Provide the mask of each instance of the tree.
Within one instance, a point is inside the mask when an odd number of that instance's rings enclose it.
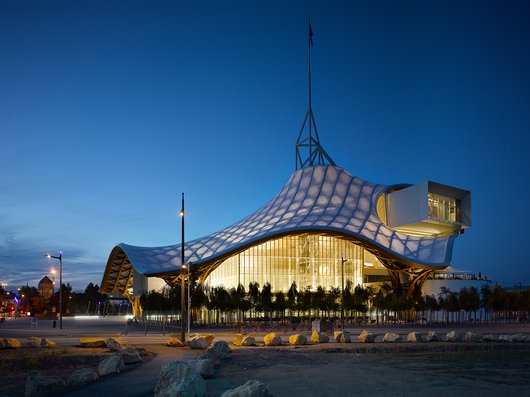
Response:
[[[260,302],[264,312],[266,314],[265,319],[266,317],[266,322],[267,324],[268,319],[272,317],[272,289],[271,285],[267,281],[262,288],[260,296]]]

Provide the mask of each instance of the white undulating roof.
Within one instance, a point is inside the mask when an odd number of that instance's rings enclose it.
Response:
[[[442,267],[448,265],[451,259],[452,247],[455,235],[436,237],[422,237],[406,235],[390,228],[383,223],[376,212],[377,201],[381,194],[389,190],[390,186],[372,184],[351,175],[342,168],[335,166],[314,166],[300,169],[294,172],[281,191],[262,207],[252,214],[224,229],[210,235],[185,243],[185,260],[194,266],[224,257],[254,244],[286,234],[310,232],[327,233],[352,239],[372,248],[408,263],[412,262],[424,266]],[[181,267],[181,248],[180,244],[161,247],[143,247],[120,244],[114,248],[106,268],[113,265],[112,260],[118,251],[123,251],[131,265],[140,273],[148,276],[165,275],[179,271]]]

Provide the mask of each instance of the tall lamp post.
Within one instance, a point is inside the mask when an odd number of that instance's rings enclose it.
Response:
[[[347,258],[346,260],[344,253],[341,253],[341,281],[342,285],[341,294],[341,326],[343,330],[345,325],[344,322],[344,263],[349,260]]]
[[[184,205],[184,193],[182,193],[182,205],[180,213],[181,219],[181,234],[182,238],[181,243],[181,341],[184,342],[185,340],[185,315],[186,311],[185,302],[185,272],[186,268],[185,261],[185,254],[184,252],[185,248],[184,243],[185,235],[184,222],[185,218]]]
[[[62,328],[62,319],[63,315],[62,310],[62,250],[59,251],[59,256],[54,256],[49,254],[45,255],[50,259],[58,259],[60,263],[60,268],[59,272],[60,274],[59,295],[59,326],[61,330]]]

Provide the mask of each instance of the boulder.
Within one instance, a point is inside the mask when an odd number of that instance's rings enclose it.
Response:
[[[375,340],[377,336],[377,334],[368,332],[369,331],[363,330],[361,334],[358,337],[359,342],[364,343],[373,343]]]
[[[385,333],[384,337],[383,338],[383,342],[390,343],[394,343],[403,341],[400,335],[396,333]]]
[[[241,334],[237,334],[235,339],[232,343],[236,346],[254,346],[255,344],[255,338],[251,336],[244,334],[239,333]]]
[[[25,347],[40,348],[48,348],[55,347],[56,343],[46,338],[35,337],[31,337],[26,339]]]
[[[14,338],[4,338],[0,339],[0,349],[17,349],[21,347],[21,344],[19,340]]]
[[[420,333],[414,332],[412,332],[407,335],[407,342],[424,342],[425,340],[425,339]]]
[[[66,384],[63,379],[50,378],[43,375],[37,371],[30,371],[26,380],[24,397],[43,397],[54,396],[66,392]]]
[[[294,334],[289,337],[289,344],[292,345],[305,345],[307,342],[307,338],[305,335],[299,334]]]
[[[469,331],[467,331],[464,335],[463,340],[466,342],[482,342],[482,336],[481,334]]]
[[[211,334],[205,334],[201,336],[206,340],[209,346],[211,345],[215,338],[215,335]]]
[[[212,360],[214,364],[215,367],[219,367],[221,363],[220,360],[215,352],[210,348],[208,348],[197,358],[199,359],[208,360]]]
[[[181,341],[180,338],[175,337],[171,337],[166,344],[167,346],[172,347],[186,347],[187,345],[187,344]]]
[[[334,338],[335,342],[340,343],[349,343],[351,342],[351,338],[350,334],[346,331],[335,331],[334,334]]]
[[[113,338],[106,338],[105,341],[106,347],[112,351],[118,352],[119,351],[123,350],[123,348],[120,342],[117,340]]]
[[[490,334],[482,336],[482,340],[485,342],[493,342],[498,340],[494,335]]]
[[[192,396],[197,397],[202,397],[206,395],[206,383],[197,370],[185,362],[177,361],[176,362],[166,363],[162,368],[156,385],[154,391],[154,397]]]
[[[313,331],[311,335],[311,342],[314,343],[328,343],[329,341],[329,336],[324,333],[315,331]]]
[[[237,388],[225,391],[220,397],[272,397],[272,395],[267,388],[263,383],[256,380],[249,380],[244,384],[237,387]]]
[[[223,359],[228,358],[231,352],[231,350],[227,342],[223,341],[215,341],[207,350],[211,351],[218,359]]]
[[[269,333],[264,336],[264,344],[267,346],[277,346],[281,345],[282,341],[280,336],[275,333]]]
[[[105,339],[101,338],[80,338],[80,346],[86,348],[106,348],[107,346]]]
[[[437,333],[434,331],[428,331],[427,337],[427,341],[430,342],[437,342],[439,339]]]
[[[98,372],[99,376],[104,376],[116,373],[120,373],[124,368],[124,363],[123,359],[120,355],[116,354],[101,361],[98,366]]]
[[[216,364],[214,360],[210,359],[199,359],[197,360],[189,362],[204,379],[213,377],[215,373],[214,370],[215,364]]]
[[[69,388],[79,388],[84,386],[97,380],[99,377],[96,371],[92,368],[81,368],[74,371],[67,379],[67,384]]]
[[[199,335],[195,335],[188,338],[186,342],[189,347],[193,349],[199,349],[204,350],[202,349],[207,349],[209,345],[208,344],[207,340],[203,337]]]
[[[124,364],[132,364],[137,363],[142,361],[142,359],[139,353],[136,349],[132,348],[126,348],[117,352],[117,354],[121,356],[123,360]]]
[[[517,334],[513,335],[513,341],[516,342],[520,342],[518,343],[524,342],[528,342],[528,336],[523,334]]]
[[[499,341],[504,342],[508,342],[513,343],[514,341],[513,335],[500,335],[498,338]]]
[[[455,331],[451,331],[446,334],[445,339],[448,342],[458,342],[462,341],[462,335]]]

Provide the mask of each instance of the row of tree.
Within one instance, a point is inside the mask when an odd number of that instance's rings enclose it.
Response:
[[[406,321],[440,322],[493,321],[526,321],[530,312],[530,290],[506,290],[498,286],[491,287],[485,283],[479,291],[473,287],[452,291],[443,287],[438,296],[423,295],[419,292],[410,295],[400,286],[385,283],[377,290],[370,286],[365,287],[347,282],[343,294],[339,288],[326,289],[320,286],[314,289],[309,286],[300,290],[294,282],[286,293],[272,291],[271,285],[267,283],[260,288],[259,283],[250,283],[247,289],[240,284],[237,288],[213,287],[192,283],[191,292],[191,302],[192,320],[196,323],[223,324],[243,321],[268,323],[272,321],[282,323],[309,322],[313,317],[333,321],[341,318],[343,308],[345,321],[349,323],[369,321],[379,323]],[[163,313],[170,314],[180,314],[180,284],[172,286],[168,286],[161,291],[152,291],[143,294],[140,300],[145,314]]]

